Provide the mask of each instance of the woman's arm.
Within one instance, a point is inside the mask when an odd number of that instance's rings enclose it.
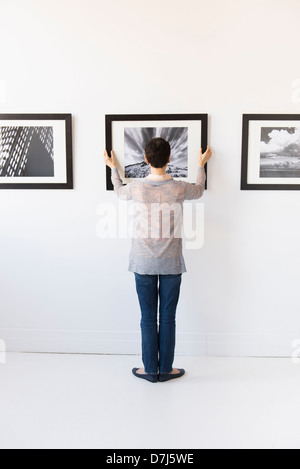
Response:
[[[111,179],[114,187],[114,191],[117,193],[118,197],[124,200],[130,200],[131,198],[130,189],[130,185],[128,185],[124,186],[119,174],[117,167],[116,161],[115,160],[115,156],[113,150],[111,153],[111,157],[109,157],[107,150],[105,150],[104,155],[104,159],[106,166],[108,166],[112,171]]]
[[[199,168],[197,176],[196,184],[185,183],[186,189],[185,200],[193,200],[200,199],[203,195],[205,188],[206,176],[204,168],[206,164],[212,156],[212,150],[208,145],[207,151],[203,154],[201,148],[200,152],[199,163]]]

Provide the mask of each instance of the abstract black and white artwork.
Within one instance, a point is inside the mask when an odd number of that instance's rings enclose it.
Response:
[[[300,190],[300,115],[261,115],[244,115],[243,120],[243,136],[241,190]]]
[[[55,189],[72,188],[72,155],[71,132],[71,115],[0,115],[0,189]]]
[[[201,147],[206,150],[207,144],[208,120],[207,114],[183,114],[175,115],[106,115],[106,147],[109,153],[113,149],[116,159],[119,172],[124,184],[146,178],[150,173],[150,167],[145,160],[145,149],[148,142],[155,138],[163,138],[169,142],[171,147],[171,161],[166,171],[174,178],[182,179],[187,182],[195,183],[198,169],[199,151]],[[113,190],[111,179],[111,171],[107,167],[107,190]]]
[[[0,127],[0,177],[8,177],[12,178],[19,177],[54,177],[54,136],[53,127]]]
[[[148,142],[154,138],[162,138],[168,141],[171,147],[171,161],[166,172],[173,177],[188,178],[188,127],[158,128],[126,128],[124,140],[125,144],[125,152],[124,156],[125,168],[125,178],[144,178],[149,174],[150,170],[149,166],[145,161],[145,149]]]

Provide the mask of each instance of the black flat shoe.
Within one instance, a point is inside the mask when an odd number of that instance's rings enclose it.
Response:
[[[147,374],[140,374],[136,372],[140,369],[138,368],[134,368],[132,371],[133,375],[137,377],[138,378],[144,379],[148,381],[153,383],[157,383],[158,379],[158,377],[157,375]]]
[[[185,370],[183,369],[178,369],[179,371],[179,373],[175,374],[160,374],[158,378],[159,381],[162,382],[168,381],[170,380],[179,378],[185,375]]]

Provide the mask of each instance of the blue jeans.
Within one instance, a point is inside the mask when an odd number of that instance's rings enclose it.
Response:
[[[180,293],[180,289],[182,278],[182,274],[176,275],[145,275],[135,274],[137,292],[139,300],[142,316],[141,322],[142,340],[142,357],[146,373],[152,374],[163,373],[172,373],[173,367],[176,338],[176,311]],[[159,305],[159,327],[158,324],[158,303]]]

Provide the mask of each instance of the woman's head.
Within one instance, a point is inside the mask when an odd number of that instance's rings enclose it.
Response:
[[[155,168],[164,168],[170,161],[171,148],[168,142],[162,138],[153,138],[147,145],[145,150],[146,156],[146,160],[148,164]]]

